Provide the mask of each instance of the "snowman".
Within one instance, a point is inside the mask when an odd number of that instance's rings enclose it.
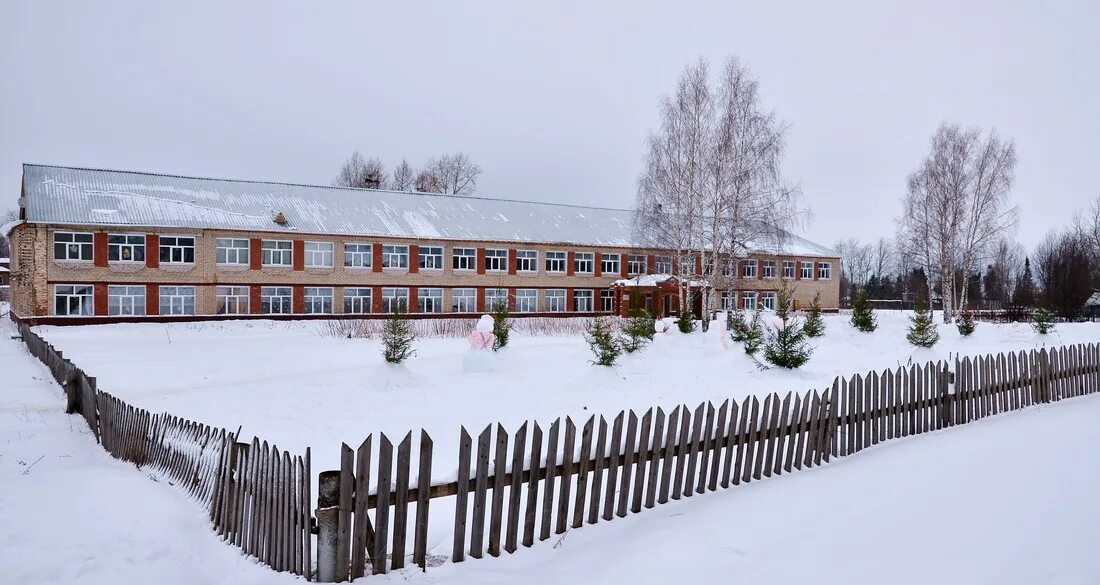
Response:
[[[463,359],[463,366],[465,373],[494,371],[494,359],[493,350],[495,339],[493,332],[493,318],[488,315],[482,315],[476,324],[474,330],[468,338],[469,348]]]

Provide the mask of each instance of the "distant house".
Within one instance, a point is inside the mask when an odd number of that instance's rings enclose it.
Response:
[[[0,258],[0,287],[5,287],[10,285],[10,258]]]
[[[1092,294],[1086,302],[1084,307],[1085,315],[1092,320],[1100,319],[1100,290]]]

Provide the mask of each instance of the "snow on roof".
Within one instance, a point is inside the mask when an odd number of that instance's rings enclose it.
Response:
[[[1093,293],[1088,299],[1085,304],[1086,307],[1096,306],[1100,306],[1100,291]]]
[[[679,277],[669,274],[645,274],[626,279],[620,279],[613,282],[611,286],[636,287],[653,287],[670,280],[680,281]],[[689,287],[699,287],[706,286],[705,282],[692,280],[687,283]]]
[[[492,198],[178,176],[121,171],[25,164],[23,169],[27,222],[199,229],[209,228],[273,232],[357,235],[449,240],[558,243],[599,246],[643,247],[633,235],[634,211]],[[833,251],[792,235],[784,252],[799,255],[837,257]],[[273,219],[280,212],[286,219],[285,225],[276,223]]]

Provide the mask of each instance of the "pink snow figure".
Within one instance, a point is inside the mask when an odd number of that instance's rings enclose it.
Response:
[[[495,336],[490,332],[476,331],[475,329],[468,338],[471,350],[485,350],[492,349],[495,341]]]
[[[491,316],[483,315],[478,321],[473,332],[469,335],[468,339],[470,346],[463,359],[464,372],[487,372],[494,370],[494,360],[493,349],[495,342],[495,336],[493,332],[493,320]]]

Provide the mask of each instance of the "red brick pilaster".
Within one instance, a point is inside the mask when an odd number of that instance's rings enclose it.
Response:
[[[508,249],[508,275],[515,275],[517,272],[517,249]]]
[[[300,240],[293,240],[292,257],[292,269],[295,271],[304,271],[304,266],[305,242]]]
[[[815,260],[811,262],[813,279],[815,281],[819,280],[819,275],[817,261]]]
[[[379,242],[372,245],[372,262],[373,272],[379,273],[383,271],[382,260],[382,246]]]
[[[628,265],[629,257],[629,251],[621,251],[620,254],[621,259],[620,270],[620,277],[625,278],[629,277]]]
[[[486,309],[486,303],[485,299],[486,287],[476,287],[476,307],[478,313],[485,313]],[[483,249],[478,249],[479,253],[483,258]],[[483,263],[478,265],[483,268]]]
[[[104,232],[96,232],[93,236],[93,254],[94,266],[101,267],[108,267],[108,234]]]
[[[262,240],[257,238],[250,239],[250,270],[259,270],[262,266]],[[257,312],[259,305],[257,301]]]
[[[572,312],[575,310],[574,295],[574,289],[569,287],[566,291],[566,296],[565,300],[566,306],[566,312]]]
[[[419,273],[419,246],[415,244],[411,244],[409,248],[408,273]],[[410,300],[410,304],[415,304],[411,298]]]
[[[304,314],[304,285],[292,285],[292,312],[295,314]]]
[[[485,274],[486,271],[485,248],[476,248],[476,274]]]
[[[763,280],[764,276],[764,269],[762,260],[758,259],[754,261],[756,264],[756,272],[758,280]]]
[[[795,269],[795,281],[801,280],[801,273],[802,271],[801,260],[797,258],[793,258]]]
[[[105,283],[97,283],[93,285],[94,307],[94,314],[97,316],[106,316],[108,313],[108,285]],[[96,234],[97,238],[100,234]],[[97,256],[97,263],[98,261],[98,254]]]
[[[406,308],[408,313],[416,313],[418,309],[418,287],[414,286],[410,286],[408,289],[408,305]]]
[[[251,285],[249,292],[249,314],[261,314],[261,285]],[[255,249],[258,249],[258,246],[254,246]],[[260,240],[254,240],[254,242],[258,242]]]
[[[508,307],[510,311],[515,311],[516,307],[517,289],[514,287],[510,287],[507,289],[508,301]]]
[[[154,269],[159,267],[159,236],[155,234],[147,234],[145,240],[146,241],[145,254],[146,267]]]
[[[146,285],[146,316],[154,316],[159,315],[159,286],[150,284],[151,285]]]
[[[698,275],[703,275],[703,264],[701,255],[700,256],[695,257],[695,273]]]
[[[646,260],[646,274],[656,274],[656,259],[655,255],[647,255]]]
[[[383,313],[382,292],[382,287],[378,286],[374,286],[372,293],[372,313]],[[378,262],[377,266],[380,266],[380,262]],[[380,247],[378,253],[380,256]]]
[[[575,252],[571,250],[567,252],[567,263],[566,272],[567,276],[573,276],[575,273]]]
[[[594,262],[593,273],[595,277],[602,277],[602,260],[603,254],[597,251],[594,255]]]

